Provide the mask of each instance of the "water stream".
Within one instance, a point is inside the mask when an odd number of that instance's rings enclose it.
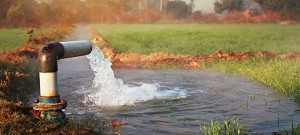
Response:
[[[161,87],[159,83],[140,83],[140,85],[125,85],[121,79],[115,79],[113,71],[111,68],[112,63],[110,62],[108,58],[104,58],[104,56],[100,49],[94,46],[92,51],[87,57],[90,61],[91,68],[94,72],[95,76],[91,89],[86,90],[86,96],[84,102],[85,104],[92,103],[90,104],[104,107],[109,106],[133,105],[138,102],[151,100],[154,99],[162,99],[172,97],[178,98],[185,97],[185,90],[176,88],[167,88]],[[78,91],[81,93],[83,90]]]
[[[58,75],[59,83],[59,90],[61,97],[68,101],[68,106],[65,112],[69,115],[84,115],[91,114],[101,117],[106,117],[120,121],[127,124],[122,127],[124,134],[199,134],[199,127],[197,121],[203,123],[208,119],[212,118],[219,119],[223,117],[235,117],[239,118],[240,122],[245,122],[244,126],[249,127],[253,133],[264,133],[269,134],[274,131],[277,131],[279,127],[291,127],[291,122],[300,123],[300,114],[295,111],[299,107],[290,98],[277,92],[276,90],[245,78],[204,70],[161,70],[139,69],[118,69],[112,70],[110,67],[110,62],[102,56],[101,52],[95,49],[93,53],[87,57],[81,57],[59,60],[59,67]],[[78,40],[80,39],[69,38],[70,39]],[[77,29],[85,29],[81,27]]]

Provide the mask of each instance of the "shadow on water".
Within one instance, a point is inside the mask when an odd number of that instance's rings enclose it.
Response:
[[[249,127],[252,131],[260,133],[268,133],[278,130],[278,119],[280,127],[290,127],[292,121],[295,123],[300,123],[300,115],[294,111],[299,107],[289,98],[279,93],[271,88],[244,78],[203,70],[159,70],[137,69],[114,69],[115,77],[123,80],[124,84],[133,86],[140,85],[144,83],[160,83],[160,89],[184,89],[188,95],[184,98],[171,97],[167,99],[153,99],[145,102],[135,103],[136,105],[115,107],[101,107],[84,103],[85,97],[93,83],[94,75],[90,68],[89,63],[86,57],[76,57],[78,58],[64,59],[59,61],[59,69],[58,73],[59,85],[59,92],[62,98],[68,100],[68,106],[65,112],[69,115],[79,115],[92,114],[100,117],[104,116],[112,119],[116,119],[124,123],[128,123],[123,128],[123,133],[128,134],[196,134],[200,132],[196,121],[198,120],[202,123],[213,117],[217,119],[224,117],[235,117],[239,118],[240,122],[245,122],[244,126]],[[83,34],[83,36],[71,36],[65,40],[74,40],[89,39],[90,37],[85,27],[80,27],[74,31]]]

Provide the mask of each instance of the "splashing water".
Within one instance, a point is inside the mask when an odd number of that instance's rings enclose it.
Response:
[[[145,101],[157,98],[161,98],[162,99],[170,97],[185,97],[186,93],[184,90],[177,88],[172,89],[160,87],[159,83],[151,84],[144,83],[139,86],[131,86],[125,85],[121,79],[115,79],[113,71],[111,68],[111,63],[108,58],[104,58],[102,51],[97,47],[93,45],[93,50],[87,57],[90,61],[91,68],[94,71],[95,77],[93,81],[93,85],[90,91],[86,95],[84,102],[85,103],[91,102],[93,105],[104,106],[114,106],[129,105],[133,105],[137,102]]]

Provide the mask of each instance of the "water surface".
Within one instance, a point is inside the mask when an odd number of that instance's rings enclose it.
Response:
[[[271,88],[242,77],[238,77],[204,70],[158,70],[136,69],[114,69],[115,77],[123,80],[125,85],[134,86],[138,86],[144,83],[159,83],[161,89],[181,89],[187,92],[186,97],[180,98],[174,97],[170,97],[166,99],[154,99],[128,106],[110,107],[103,107],[94,105],[91,103],[84,103],[85,95],[92,86],[94,76],[92,72],[88,70],[89,66],[86,57],[62,60],[59,64],[62,70],[59,71],[59,87],[62,97],[68,101],[67,114],[74,115],[94,114],[100,117],[104,116],[109,118],[118,120],[128,124],[122,128],[125,134],[138,134],[142,133],[149,134],[194,134],[199,133],[197,121],[203,123],[208,119],[212,118],[219,119],[223,117],[236,117],[254,132],[263,133],[268,133],[278,130],[278,118],[280,127],[290,127],[291,122],[299,123],[300,119],[300,115],[294,111],[299,107],[290,99]]]

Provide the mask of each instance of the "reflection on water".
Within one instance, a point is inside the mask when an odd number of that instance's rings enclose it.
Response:
[[[69,115],[76,115],[93,114],[97,116],[103,116],[118,120],[127,123],[123,128],[123,133],[128,134],[199,134],[197,119],[202,123],[211,118],[219,119],[223,117],[238,117],[240,122],[245,122],[244,126],[249,127],[253,132],[264,133],[269,133],[278,129],[278,120],[281,127],[291,127],[291,122],[300,123],[300,115],[295,112],[297,106],[292,100],[270,88],[242,77],[238,77],[202,70],[168,70],[122,69],[113,70],[116,78],[122,79],[124,84],[134,86],[143,83],[147,83],[151,84],[156,83],[160,84],[161,89],[182,89],[186,90],[187,94],[186,98],[181,98],[171,97],[167,99],[155,99],[148,101],[134,104],[136,105],[116,107],[101,107],[84,104],[85,94],[89,92],[93,82],[94,76],[85,57],[61,60],[59,66],[60,69],[58,74],[59,80],[59,87],[61,96],[68,101],[68,106],[66,112]]]

